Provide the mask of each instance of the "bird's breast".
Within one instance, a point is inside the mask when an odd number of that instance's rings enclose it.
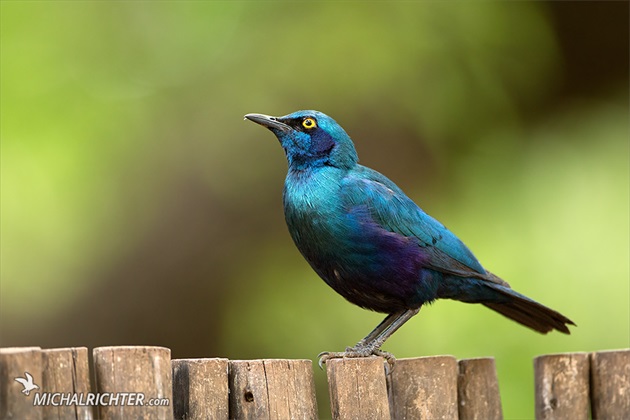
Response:
[[[424,257],[416,240],[386,230],[372,220],[368,206],[349,205],[340,188],[340,183],[325,177],[294,180],[288,177],[284,192],[284,206],[287,225],[296,246],[315,271],[335,290],[352,302],[364,307],[385,312],[390,310],[413,306]]]
[[[325,252],[343,233],[342,221],[344,210],[339,190],[339,184],[332,175],[324,173],[310,173],[302,171],[295,173],[289,173],[286,180],[283,195],[285,218],[290,232],[296,244],[302,253],[308,252],[309,254],[316,251],[307,252],[312,248],[317,248],[317,252]]]

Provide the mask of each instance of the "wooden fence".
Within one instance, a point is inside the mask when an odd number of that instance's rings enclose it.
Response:
[[[0,349],[0,419],[199,419],[318,419],[312,362],[308,360],[288,360],[278,359],[233,361],[221,358],[171,360],[169,349],[161,347],[135,347],[102,347],[93,349],[93,368],[91,372],[87,348],[41,349],[36,347]],[[329,360],[326,367],[332,416],[336,419],[502,419],[502,412],[494,358],[458,360],[451,356],[399,359],[389,376],[381,358]],[[534,360],[536,419],[630,419],[630,349],[589,353],[575,353],[541,356]]]

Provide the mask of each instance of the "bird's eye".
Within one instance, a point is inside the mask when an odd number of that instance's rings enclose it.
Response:
[[[316,121],[312,118],[308,117],[310,118],[305,118],[302,123],[303,127],[307,129],[312,129],[316,127]]]

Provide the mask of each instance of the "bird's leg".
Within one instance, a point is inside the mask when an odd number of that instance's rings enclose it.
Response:
[[[397,318],[402,315],[406,311],[400,311],[388,315],[384,320],[380,323],[364,338],[357,343],[354,348],[360,347],[364,347],[368,343],[372,341],[380,334]],[[351,347],[347,347],[347,352],[353,348]]]
[[[360,346],[375,350],[379,350],[386,340],[405,323],[419,312],[420,308],[416,308],[393,314],[394,316],[389,316],[371,333],[357,344],[354,348],[358,348]]]
[[[394,313],[389,315],[371,332],[354,346],[346,348],[346,352],[323,352],[318,355],[320,368],[328,360],[334,358],[345,358],[368,357],[372,355],[382,356],[387,359],[388,363],[392,366],[395,361],[395,357],[391,354],[380,349],[384,342],[407,321],[419,312],[419,308]]]

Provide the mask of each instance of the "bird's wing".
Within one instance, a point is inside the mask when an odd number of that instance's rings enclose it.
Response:
[[[27,379],[19,377],[18,377],[14,379],[21,384],[25,387],[26,387],[28,383]]]
[[[29,383],[32,383],[33,381],[33,377],[29,374],[31,373],[25,372],[26,379],[27,379]]]
[[[367,206],[373,220],[388,231],[417,239],[419,245],[424,248],[430,257],[428,264],[430,268],[440,271],[466,277],[478,277],[492,281],[488,274],[468,248],[452,233],[439,222],[424,212],[391,181],[380,173],[358,164],[354,171],[349,172],[342,183],[342,194],[349,208],[356,206]]]

